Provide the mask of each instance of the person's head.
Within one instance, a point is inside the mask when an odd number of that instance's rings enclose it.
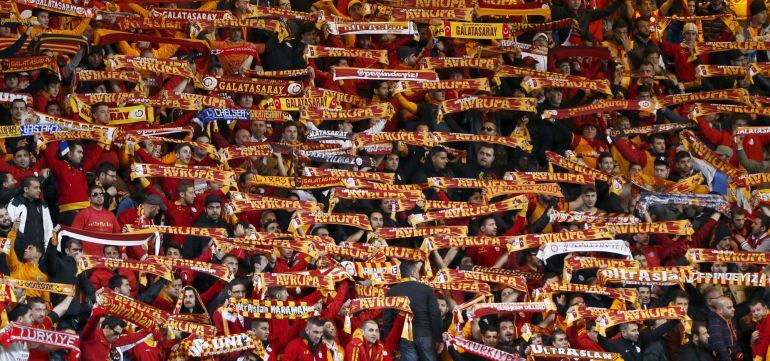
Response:
[[[437,297],[437,301],[439,308],[439,314],[440,314],[442,318],[449,312],[449,305],[448,300],[442,297]]]
[[[66,156],[71,163],[76,165],[80,165],[82,161],[84,156],[83,145],[80,141],[69,141],[68,146],[68,151]]]
[[[164,250],[166,257],[177,259],[182,258],[181,255],[181,247],[179,244],[175,243],[169,243],[164,249]]]
[[[46,301],[39,297],[34,297],[27,299],[27,304],[31,310],[33,322],[37,324],[41,324],[45,317],[47,312],[46,305]]]
[[[160,197],[156,194],[151,194],[147,196],[142,204],[144,210],[143,212],[143,216],[149,219],[155,218],[161,210],[166,210],[166,207]]]
[[[22,119],[22,117],[26,114],[27,110],[27,106],[26,102],[22,99],[16,99],[11,102],[11,116],[14,121],[20,123]],[[15,78],[18,79],[18,77]]]
[[[483,168],[490,168],[495,160],[495,151],[493,146],[484,144],[479,147],[477,154],[477,164]]]
[[[61,81],[56,76],[52,76],[47,79],[45,84],[44,87],[45,91],[49,94],[51,98],[56,98],[58,95],[61,89]]]
[[[750,19],[753,24],[764,24],[767,19],[767,8],[763,0],[754,0],[750,2],[749,11]]]
[[[382,212],[378,211],[372,211],[369,215],[369,219],[371,226],[375,229],[383,227],[384,223],[384,217]]]
[[[569,348],[570,344],[566,334],[563,330],[559,329],[555,329],[552,335],[552,346],[560,348]]]
[[[489,121],[485,121],[482,125],[481,131],[480,133],[481,135],[492,136],[497,136],[497,128],[494,122]]]
[[[655,74],[655,71],[654,64],[648,61],[644,61],[640,66],[639,71],[641,77],[642,75],[642,82],[647,85],[651,84],[652,82],[652,78]]]
[[[650,17],[655,9],[655,5],[653,1],[649,0],[640,0],[638,6],[638,10],[641,16],[647,18],[645,17]]]
[[[768,308],[763,300],[759,298],[754,298],[749,303],[749,308],[753,318],[755,322],[759,322],[764,319],[768,312]]]
[[[674,306],[680,306],[687,310],[689,306],[689,298],[687,294],[683,292],[679,291],[675,293],[674,300],[673,302]]]
[[[583,191],[581,196],[585,206],[591,208],[595,206],[597,202],[597,193],[596,188],[595,188],[591,186],[587,186],[583,188]]]
[[[284,126],[282,135],[283,139],[284,142],[293,143],[298,142],[298,130],[297,125],[291,122],[287,122]]]
[[[546,88],[545,91],[545,95],[546,99],[551,105],[556,106],[560,106],[562,101],[563,95],[561,89],[557,88]]]
[[[479,225],[479,229],[484,236],[488,236],[492,237],[497,236],[498,228],[496,223],[495,218],[490,216],[491,217],[486,217],[481,219]]]
[[[278,7],[287,10],[291,10],[291,1],[289,0],[278,0],[276,4],[277,6]]]
[[[693,43],[697,41],[698,36],[698,32],[697,25],[694,23],[687,23],[686,25],[685,23],[683,30],[683,34],[685,42],[689,43]]]
[[[5,87],[9,90],[14,90],[18,87],[19,83],[19,77],[18,73],[10,72],[12,73],[6,73],[4,76],[4,81]],[[26,102],[20,99],[16,99],[14,102],[18,100],[24,103],[24,107],[26,110]]]
[[[104,206],[105,200],[105,192],[102,186],[94,184],[88,188],[89,202],[92,207],[96,209],[100,209]]]
[[[639,335],[639,326],[635,323],[624,323],[620,325],[621,337],[629,341],[633,342],[637,342]]]
[[[731,213],[732,227],[739,230],[745,228],[745,223],[747,212],[746,210],[740,207],[734,207]]]
[[[254,104],[254,96],[251,94],[246,93],[242,93],[237,95],[237,102],[239,106],[245,109],[251,109]]]
[[[329,321],[325,321],[323,327],[323,339],[328,341],[332,341],[336,339],[337,334],[337,330],[333,322]]]
[[[443,170],[446,168],[448,161],[448,154],[447,150],[441,147],[433,147],[429,152],[430,159],[435,170]]]
[[[242,29],[237,27],[231,27],[227,29],[228,36],[227,39],[230,42],[239,42],[243,40],[243,36]],[[239,2],[245,2],[242,0],[236,0],[236,4]],[[248,4],[248,1],[244,1],[247,2]]]
[[[482,333],[482,343],[486,346],[490,347],[494,347],[499,343],[498,329],[493,326],[488,326]]]
[[[174,275],[173,280],[173,281],[166,291],[167,294],[170,298],[175,300],[180,297],[180,294],[182,290],[183,285],[182,283],[182,279],[176,275]]]
[[[656,158],[654,162],[654,176],[661,179],[668,179],[670,172],[670,167],[668,162],[664,159],[660,158]]]
[[[254,333],[257,338],[262,341],[268,341],[270,333],[270,325],[267,319],[260,318],[252,321],[251,325],[251,329]]]
[[[649,18],[639,18],[638,20],[637,18],[635,25],[636,35],[640,37],[645,39],[649,37],[651,33],[650,22]]]
[[[107,315],[102,319],[101,324],[101,328],[107,341],[111,344],[117,341],[126,326],[126,322],[119,318],[113,315]]]
[[[247,297],[247,285],[245,281],[241,279],[235,279],[230,282],[229,286],[227,291],[228,297],[243,298]]]
[[[610,153],[604,152],[599,155],[598,159],[599,167],[601,171],[608,174],[612,174],[615,166],[615,162],[613,157]]]
[[[20,168],[25,169],[29,168],[31,162],[31,158],[30,153],[28,149],[23,147],[18,147],[14,153],[13,160],[14,164]]]
[[[386,155],[384,162],[384,169],[386,170],[393,171],[397,171],[399,166],[400,160],[400,158],[398,154],[395,153],[391,153]]]
[[[733,302],[729,297],[725,296],[720,296],[714,303],[716,313],[723,318],[728,320],[733,318],[735,313],[735,308]]]
[[[115,275],[109,279],[108,283],[108,287],[113,291],[124,296],[130,297],[131,290],[131,286],[129,280],[125,276],[119,275]]]
[[[770,217],[763,214],[761,214],[754,219],[751,225],[751,231],[754,236],[757,237],[761,236],[766,233],[770,227]]]
[[[12,322],[16,322],[25,325],[33,325],[33,320],[32,311],[27,304],[20,303],[13,309],[8,313],[8,320]]]
[[[196,295],[194,290],[190,288],[185,288],[183,293],[182,306],[187,309],[190,310],[196,309],[195,308],[197,301]]]
[[[205,202],[205,210],[206,216],[209,220],[216,221],[220,219],[221,210],[222,210],[220,197],[214,194],[210,194],[205,197],[204,204]]]
[[[579,0],[568,0],[567,4],[569,8],[573,11],[576,11],[581,8],[583,1]]]
[[[446,100],[446,95],[445,90],[441,89],[431,89],[429,92],[429,97],[435,101],[440,102]]]
[[[508,319],[504,319],[499,322],[499,337],[501,342],[505,343],[509,343],[513,341],[515,336],[515,326],[512,320]]]
[[[371,345],[372,345],[378,341],[380,337],[379,327],[376,321],[370,319],[363,322],[361,328],[364,339]]]
[[[182,180],[176,187],[177,195],[180,201],[184,205],[191,205],[194,203],[196,195],[195,190],[193,184],[188,181]]]
[[[310,24],[302,28],[301,36],[301,40],[304,44],[313,45],[317,44],[318,35],[318,31],[314,25]]]
[[[16,187],[18,183],[11,173],[3,171],[4,172],[0,172],[0,180],[2,180],[2,189],[12,189]]]
[[[711,272],[718,273],[725,273],[728,271],[728,267],[727,263],[721,262],[713,262],[710,268]]]
[[[388,81],[383,80],[373,80],[371,87],[373,95],[380,99],[389,99],[390,94]]]
[[[308,319],[307,324],[305,328],[305,332],[311,344],[316,345],[320,342],[323,335],[324,325],[324,321],[316,317]]]
[[[268,295],[271,300],[281,301],[285,301],[289,298],[289,294],[285,287],[281,286],[271,286],[273,287],[268,287]]]
[[[695,345],[707,347],[709,339],[708,328],[705,323],[698,321],[694,321],[691,329],[692,331],[692,340]]]
[[[33,175],[23,177],[22,181],[21,186],[23,194],[26,198],[33,199],[39,199],[41,192],[41,183],[39,178]]]
[[[100,102],[95,104],[91,106],[93,122],[99,124],[105,124],[109,123],[110,119],[110,115],[109,104],[104,102]]]
[[[0,207],[0,229],[7,230],[11,228],[12,226],[12,221],[8,212],[7,208],[3,207]]]
[[[96,170],[97,178],[100,184],[104,187],[109,187],[115,184],[117,177],[117,171],[116,167],[112,164],[107,162],[103,162],[98,166]]]
[[[693,163],[692,158],[689,152],[685,151],[680,151],[675,154],[676,162],[676,167],[679,174],[683,176],[688,176],[692,171],[693,167]]]
[[[175,147],[174,152],[176,157],[178,161],[184,164],[189,164],[192,156],[192,148],[189,144],[185,143],[180,143]]]
[[[264,137],[267,131],[267,125],[266,121],[254,119],[250,124],[250,129],[249,129],[252,136],[253,137],[258,139]]]
[[[269,222],[265,224],[263,228],[265,232],[272,234],[276,234],[281,232],[281,229],[279,223],[275,221],[271,222]]]
[[[644,305],[650,304],[651,300],[651,289],[649,286],[643,285],[645,286],[639,286],[638,288],[638,292],[639,302]]]
[[[402,277],[410,277],[419,278],[419,263],[412,261],[402,261],[399,265],[400,272]]]
[[[641,268],[642,267],[647,267],[649,266],[646,255],[641,250],[637,250],[632,252],[633,259],[638,262],[639,262]],[[647,239],[649,239],[648,235],[647,237],[643,237]],[[636,234],[635,237],[633,238],[636,238]],[[639,243],[638,241],[637,244]]]
[[[230,254],[226,254],[222,260],[222,264],[228,268],[232,273],[232,274],[236,274],[238,270],[238,258],[234,255]]]

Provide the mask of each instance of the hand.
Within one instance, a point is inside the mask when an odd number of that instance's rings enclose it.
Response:
[[[41,176],[45,179],[49,177],[50,175],[50,170],[49,168],[45,168],[40,171]]]
[[[750,343],[753,344],[758,340],[759,336],[759,331],[753,331],[751,335],[751,339]]]
[[[13,226],[11,227],[15,230],[18,230],[21,222],[21,218],[19,217],[17,217],[13,222]]]
[[[445,345],[443,342],[437,342],[435,346],[435,349],[437,354],[441,354],[444,351]]]

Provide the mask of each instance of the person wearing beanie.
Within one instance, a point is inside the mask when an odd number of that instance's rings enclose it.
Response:
[[[664,56],[674,62],[675,66],[675,74],[678,80],[684,84],[685,88],[694,86],[697,79],[695,70],[698,62],[688,60],[694,52],[695,43],[698,41],[698,29],[695,23],[686,23],[683,28],[682,33],[684,40],[679,44],[671,43],[664,39],[661,44],[661,49]]]
[[[227,230],[228,234],[232,234],[231,228],[222,218],[222,201],[220,196],[216,194],[208,194],[204,199],[204,211],[192,225],[193,227],[212,228],[223,228]],[[182,253],[183,257],[190,259],[194,259],[200,256],[209,244],[211,238],[196,236],[188,236],[183,244]]]
[[[749,20],[743,32],[736,37],[736,41],[741,41],[741,36],[743,41],[765,41],[767,36],[770,32],[770,28],[766,22],[767,20],[767,8],[764,0],[750,0],[748,17],[749,15]],[[749,51],[745,54],[749,56],[749,62],[755,62],[760,55],[760,52],[754,51]],[[760,61],[767,61],[768,57],[768,52],[762,52],[762,56],[760,57]]]
[[[399,61],[398,67],[405,69],[414,69],[417,64],[418,59],[417,58],[418,50],[416,47],[408,46],[401,46],[396,51]]]

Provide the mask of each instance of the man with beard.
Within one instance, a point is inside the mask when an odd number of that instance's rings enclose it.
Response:
[[[692,340],[683,346],[678,356],[678,361],[714,361],[713,355],[709,347],[709,337],[708,330],[705,324],[701,322],[694,322],[692,326]]]
[[[640,331],[639,325],[635,323],[623,323],[619,326],[621,337],[617,339],[609,339],[603,336],[599,335],[598,340],[599,345],[606,351],[619,353],[625,361],[637,360],[641,360],[645,348],[654,342],[658,341],[661,337],[675,327],[679,320],[674,319],[668,321],[662,325],[650,330],[644,331]]]
[[[86,177],[86,170],[94,167],[99,162],[103,152],[103,147],[98,147],[93,151],[88,153],[87,158],[84,154],[83,144],[77,141],[69,141],[65,149],[66,157],[61,161],[57,156],[57,152],[60,148],[60,144],[55,142],[48,145],[42,154],[56,179],[56,188],[60,190],[58,202],[59,208],[58,223],[68,226],[72,224],[78,211],[89,206],[88,184]]]
[[[751,232],[748,238],[745,239],[741,244],[741,249],[746,251],[757,252],[765,252],[770,251],[770,235],[768,235],[767,231],[770,227],[770,217],[763,214],[753,220],[751,224]]]
[[[340,344],[337,340],[337,332],[335,324],[331,321],[325,321],[323,328],[323,335],[322,339],[326,346],[327,350],[327,357],[329,361],[344,361],[345,357],[345,350]]]
[[[283,361],[331,361],[328,355],[328,350],[326,344],[322,339],[323,336],[324,322],[318,318],[312,318],[307,321],[305,329],[301,332],[299,337],[294,339],[288,343],[283,357]]]
[[[510,319],[502,319],[499,323],[499,342],[495,348],[502,350],[506,352],[512,353],[516,352],[516,339],[517,341],[516,328],[514,322]]]
[[[231,234],[230,226],[221,219],[222,206],[220,197],[214,194],[208,194],[204,200],[205,211],[192,225],[193,227],[212,228],[224,228]],[[209,237],[188,236],[183,245],[182,252],[183,257],[187,259],[194,259],[200,256],[201,254],[208,245],[210,241]]]
[[[768,309],[765,303],[762,299],[754,299],[748,303],[754,322],[756,323],[755,328],[751,336],[751,345],[752,353],[756,359],[757,355],[763,357],[767,354],[768,347],[770,346],[770,318],[767,317]]]
[[[125,211],[118,217],[118,221],[125,232],[126,226],[130,225],[135,228],[139,229],[155,225],[155,217],[162,211],[167,211],[167,207],[163,203],[160,197],[154,194],[149,194],[139,207]],[[153,242],[145,246],[135,246],[127,247],[126,252],[129,258],[140,260],[144,260],[148,254],[146,248],[153,249],[157,240],[153,240]]]
[[[72,224],[72,228],[103,233],[121,233],[121,228],[119,222],[113,213],[104,208],[104,203],[106,192],[100,185],[92,185],[89,189],[90,203],[89,207],[78,212]],[[84,253],[90,255],[101,255],[103,246],[99,244],[90,242],[84,243]]]
[[[501,177],[493,166],[495,159],[495,150],[494,146],[487,144],[483,144],[478,147],[475,159],[476,159],[475,163],[462,168],[463,177],[477,179],[497,179]]]

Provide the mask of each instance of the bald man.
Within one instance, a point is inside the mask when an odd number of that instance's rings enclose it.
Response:
[[[717,357],[716,360],[723,361],[740,360],[743,356],[740,341],[739,343],[734,319],[736,315],[735,308],[732,300],[728,297],[724,296],[720,296],[714,300],[712,309],[707,318],[707,325],[709,337],[709,345]]]

